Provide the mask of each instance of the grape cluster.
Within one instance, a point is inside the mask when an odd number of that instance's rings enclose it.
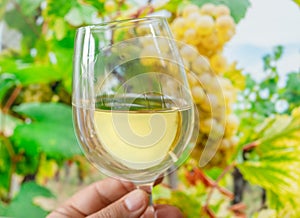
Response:
[[[22,102],[47,102],[51,100],[53,94],[51,88],[48,84],[29,84],[29,85],[23,88],[22,91],[19,96],[19,100]]]
[[[180,51],[183,61],[188,73],[188,80],[191,88],[191,92],[199,113],[199,135],[197,145],[193,152],[192,156],[200,161],[200,164],[209,167],[217,166],[221,167],[225,167],[238,142],[236,134],[239,124],[239,120],[233,112],[232,107],[235,101],[237,92],[231,81],[223,76],[223,73],[227,71],[228,67],[227,61],[222,52],[225,43],[231,39],[235,32],[235,23],[233,19],[230,15],[230,11],[228,7],[224,5],[216,5],[208,3],[201,7],[191,4],[184,7],[178,14],[176,18],[172,21],[171,26],[174,36],[178,40],[188,44],[180,46]]]
[[[226,166],[226,162],[230,157],[237,143],[236,133],[239,124],[239,120],[235,114],[233,113],[232,106],[236,98],[236,90],[229,79],[215,73],[211,68],[207,58],[199,54],[196,48],[187,44],[179,44],[180,53],[183,59],[183,62],[187,72],[188,81],[190,86],[195,105],[197,106],[199,117],[199,134],[196,147],[193,152],[192,156],[200,161],[202,165],[206,165],[207,167],[216,166],[222,167]]]
[[[175,18],[171,24],[182,59],[182,63],[186,69],[188,80],[193,98],[198,110],[199,118],[199,135],[196,148],[193,153],[192,156],[201,162],[200,164],[208,167],[217,166],[222,167],[226,166],[228,161],[236,146],[237,142],[236,132],[239,125],[239,120],[233,112],[232,107],[236,98],[237,91],[230,80],[224,77],[223,73],[227,70],[227,62],[222,53],[223,46],[230,38],[235,30],[235,25],[228,8],[222,5],[217,6],[210,4],[205,4],[200,8],[194,5],[189,5],[185,7],[179,15]],[[153,37],[147,28],[141,28],[136,31],[140,37],[134,39],[134,33],[127,33],[126,37],[133,39],[126,41],[127,49],[115,48],[117,55],[121,56],[120,60],[123,58],[132,60],[138,58],[142,65],[152,69],[153,72],[163,72],[168,74],[175,78],[181,73],[176,63],[168,62],[173,54],[170,50],[168,39],[157,37]],[[169,87],[177,86],[170,80],[164,82],[164,88],[166,92]],[[215,41],[207,41],[208,37],[215,38]],[[116,37],[123,34],[116,34]]]
[[[232,110],[232,106],[236,98],[236,90],[231,81],[223,76],[214,72],[211,68],[208,59],[199,53],[198,49],[194,46],[178,41],[176,43],[182,58],[182,63],[174,63],[166,61],[169,57],[170,52],[169,50],[168,41],[162,38],[140,37],[140,48],[142,48],[140,55],[140,62],[145,66],[150,67],[154,67],[154,72],[164,72],[176,78],[180,70],[179,64],[185,67],[193,99],[198,111],[199,129],[199,134],[196,147],[191,155],[196,159],[200,160],[200,164],[209,167],[215,166],[224,167],[228,164],[225,162],[229,159],[237,143],[236,133],[239,124],[239,120]],[[167,91],[168,87],[175,87],[171,79],[165,82],[164,90]],[[154,41],[158,46],[155,49]],[[156,49],[159,48],[161,52]]]
[[[70,95],[65,89],[60,82],[55,82],[57,83],[46,84],[42,83],[30,84],[28,86],[24,86],[21,91],[16,101],[16,105],[17,104],[24,102],[28,103],[31,102],[63,102],[69,104],[71,101],[71,97]]]
[[[224,5],[216,5],[208,3],[200,7],[190,4],[183,8],[176,18],[172,21],[171,26],[172,31],[176,39],[192,45],[196,47],[200,53],[209,59],[211,67],[215,73],[222,74],[226,69],[228,65],[225,57],[223,56],[222,51],[225,43],[229,41],[235,33],[235,23],[230,14],[230,9]]]

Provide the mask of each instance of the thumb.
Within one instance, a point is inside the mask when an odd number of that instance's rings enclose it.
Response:
[[[141,216],[145,211],[148,206],[149,201],[149,197],[147,193],[145,191],[138,189],[135,190],[129,193],[117,201],[111,204],[99,211],[88,217],[93,218],[121,218],[125,217],[132,218],[137,218]]]

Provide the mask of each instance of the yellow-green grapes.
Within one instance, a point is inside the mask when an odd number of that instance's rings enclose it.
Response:
[[[233,114],[232,106],[235,101],[237,92],[235,88],[230,80],[215,72],[214,68],[220,69],[227,65],[221,53],[216,53],[212,58],[210,63],[207,57],[200,55],[195,46],[181,43],[179,46],[181,56],[187,72],[187,76],[193,99],[199,113],[199,134],[196,147],[191,155],[199,161],[205,147],[207,153],[211,154],[211,159],[205,167],[212,167],[216,166],[221,167],[225,167],[238,142],[236,135],[239,124],[239,120],[237,116]]]
[[[235,28],[236,26],[234,21],[230,14],[230,9],[225,5],[215,5],[210,3],[206,3],[201,7],[191,4],[185,6],[171,24],[171,28],[176,39],[187,43],[196,47],[200,53],[208,58],[211,64],[213,71],[219,74],[221,74],[225,72],[228,66],[227,61],[222,55],[222,51],[225,43],[231,39],[235,33]]]

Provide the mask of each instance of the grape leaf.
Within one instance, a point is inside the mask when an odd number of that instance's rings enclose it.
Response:
[[[18,3],[22,13],[26,16],[29,17],[29,16],[33,17],[37,15],[37,9],[43,1],[44,0],[25,0],[27,1],[21,0],[16,0],[17,4]]]
[[[171,198],[173,202],[173,205],[176,206],[186,213],[187,217],[194,218],[199,217],[199,214],[201,210],[201,204],[199,203],[199,199],[195,196],[192,195],[192,197],[190,194],[183,191],[174,191],[172,192],[172,196]]]
[[[58,75],[61,75],[62,81],[65,88],[70,94],[72,90],[72,66],[73,50],[72,46],[71,48],[65,48],[57,46],[55,52],[54,52],[57,59],[58,60],[56,65],[54,66],[55,72],[57,72]],[[73,45],[74,40],[73,38],[64,43],[66,44],[68,43]]]
[[[5,13],[4,18],[5,21],[8,26],[15,29],[19,31],[23,34],[24,37],[29,37],[33,39],[35,39],[35,35],[36,36],[33,31],[38,31],[37,27],[36,25],[32,25],[32,23],[34,23],[32,18],[30,18],[30,20],[24,18],[20,12],[18,10],[14,9],[15,10],[11,10]]]
[[[228,6],[231,12],[231,15],[235,21],[237,23],[244,17],[250,4],[249,0],[240,0],[236,1],[232,0],[204,0],[200,1],[196,0],[191,0],[191,2],[201,7],[203,4],[210,3],[217,4],[215,5],[223,4]]]
[[[19,192],[12,201],[7,207],[3,207],[0,215],[5,216],[23,218],[31,217],[32,218],[37,218],[44,217],[46,216],[48,212],[44,210],[40,207],[36,205],[35,206],[34,199],[36,197],[45,197],[50,198],[55,196],[49,191],[49,190],[44,187],[40,186],[33,182],[29,182],[22,184],[21,188]]]
[[[293,0],[296,4],[300,7],[300,0]]]
[[[1,214],[2,213],[4,212],[1,212],[2,211],[4,211],[6,209],[2,202],[3,201],[0,201],[0,216]]]
[[[29,63],[25,63],[19,60],[5,59],[0,59],[1,71],[2,72],[10,73],[16,77],[16,80],[18,80],[24,85],[39,83],[48,83],[54,81],[56,81],[62,79],[63,75],[61,74],[65,74],[65,71],[60,70],[60,71],[56,70],[56,65],[46,64]]]
[[[276,214],[271,217],[292,217],[296,218],[299,216],[300,212],[298,205],[296,204],[294,204],[293,199],[289,199],[287,195],[287,197],[284,202],[280,199],[278,199],[277,195],[271,191],[267,191],[267,193],[266,193],[268,197],[267,199],[267,203],[269,206],[269,208],[271,208],[275,209],[276,213]],[[298,195],[298,198],[297,203],[300,201],[300,197]]]
[[[2,20],[2,18],[6,11],[6,6],[9,1],[10,0],[1,0],[0,3],[0,20]]]
[[[73,129],[71,108],[67,105],[56,103],[27,103],[13,108],[14,111],[31,119],[32,123],[25,123],[16,127],[12,140],[15,145],[18,149],[23,149],[27,152],[31,152],[35,155],[39,152],[45,152],[49,156],[55,158],[70,158],[78,154],[82,154],[77,142]]]
[[[39,83],[48,83],[54,81],[56,81],[61,79],[61,75],[56,73],[52,65],[46,65],[32,64],[34,65],[30,65],[23,69],[19,69],[16,73],[15,71],[14,74],[21,82],[24,85]]]
[[[297,113],[297,109],[300,112],[300,108],[296,108],[292,116],[283,115],[279,115],[272,118],[268,118],[263,125],[259,128],[260,132],[254,142],[257,146],[250,154],[246,156],[246,160],[238,165],[238,167],[244,176],[249,182],[260,186],[273,193],[283,205],[287,202],[296,203],[299,199],[298,194],[300,191],[300,149],[299,145],[300,137],[300,113]]]
[[[85,3],[90,5],[96,8],[97,8],[98,12],[101,13],[105,12],[105,8],[104,7],[105,1],[93,0],[83,0]]]
[[[172,13],[176,13],[178,9],[178,7],[182,7],[179,5],[184,1],[178,0],[170,0],[168,1],[169,0],[165,1],[157,2],[158,6],[155,5],[157,11],[158,10],[164,9]]]
[[[53,30],[54,30],[55,34],[57,40],[61,40],[65,37],[66,33],[66,26],[65,22],[63,18],[60,18],[56,19]]]
[[[23,59],[19,59],[15,57],[6,57],[4,56],[0,58],[0,74],[10,74],[18,80],[24,85],[26,85],[36,83],[47,83],[61,78],[61,75],[57,74],[53,66],[53,65],[40,64],[36,64],[31,62],[27,62]]]
[[[289,102],[290,106],[290,109],[294,109],[297,105],[300,105],[300,85],[299,87],[300,81],[300,70],[297,72],[293,72],[288,74],[287,77],[288,77],[286,85],[283,91],[280,95],[280,99],[285,99]]]
[[[47,0],[47,6],[45,10],[45,17],[49,19],[50,18],[64,17],[72,7],[73,6],[77,4],[77,1],[75,0],[63,1],[51,0]]]
[[[0,197],[4,195],[7,196],[8,191],[10,183],[10,179],[11,161],[8,151],[5,145],[3,140],[0,137]]]

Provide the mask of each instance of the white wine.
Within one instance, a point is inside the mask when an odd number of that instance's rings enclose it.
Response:
[[[194,126],[194,114],[193,107],[188,106],[184,107],[180,107],[182,100],[167,99],[162,96],[156,96],[144,98],[126,96],[118,99],[110,96],[101,96],[96,99],[95,108],[85,108],[73,106],[77,135],[86,156],[93,164],[103,172],[110,175],[117,175],[127,179],[138,181],[146,181],[166,171],[173,163],[177,161],[185,149],[189,145]]]
[[[171,154],[174,147],[178,142],[178,137],[182,129],[181,113],[185,113],[178,110],[156,111],[123,111],[95,110],[94,115],[96,133],[105,150],[120,162],[126,166],[133,169],[142,169],[154,166],[161,162],[169,153],[173,158],[177,155]]]
[[[111,22],[79,28],[76,34],[74,56],[72,100],[73,120],[76,136],[87,159],[98,169],[107,176],[133,181],[137,185],[148,185],[161,176],[174,164],[178,166],[187,156],[195,143],[194,127],[199,123],[195,121],[195,110],[187,81],[185,68],[181,64],[181,58],[177,47],[177,43],[173,40],[171,32],[166,19],[156,18],[145,18],[122,21]]]

